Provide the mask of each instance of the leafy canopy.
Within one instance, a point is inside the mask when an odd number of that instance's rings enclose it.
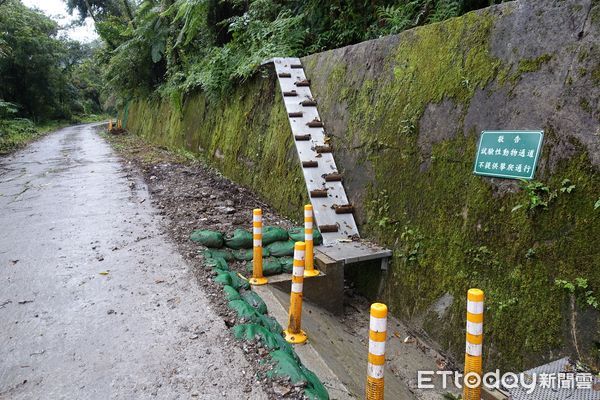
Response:
[[[338,47],[394,33],[417,26],[457,16],[471,10],[487,6],[501,0],[284,0],[143,0],[131,3],[127,0],[66,0],[72,10],[95,17],[97,30],[112,50],[106,70],[107,78],[113,89],[123,98],[139,95],[157,94],[169,96],[179,104],[184,94],[196,90],[202,90],[214,99],[222,98],[230,91],[231,87],[255,74],[263,60],[276,56],[301,56],[314,52]]]
[[[90,62],[93,54],[93,46],[79,43],[59,36],[60,29],[57,23],[40,12],[28,8],[22,4],[20,0],[9,0],[0,5],[0,96],[0,118],[7,118],[13,116],[27,117],[35,120],[60,119],[70,119],[73,114],[94,113],[100,112],[101,74],[95,64]],[[13,104],[9,108],[5,104]]]

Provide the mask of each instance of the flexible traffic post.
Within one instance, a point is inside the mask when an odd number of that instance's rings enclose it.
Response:
[[[262,236],[262,209],[254,209],[253,212],[253,273],[252,277],[249,281],[251,285],[265,285],[269,280],[263,276],[263,259]]]
[[[294,250],[293,270],[292,277],[288,328],[284,332],[285,338],[287,342],[297,344],[304,343],[308,338],[305,332],[301,328],[302,303],[305,253],[305,242],[296,242]]]
[[[369,345],[366,397],[367,400],[384,400],[384,375],[385,353],[385,345],[387,333],[387,318],[388,310],[386,305],[381,303],[375,303],[371,305],[370,312]]]
[[[464,370],[463,395],[463,400],[481,400],[482,360],[483,328],[484,294],[480,289],[469,289],[467,299],[467,316],[466,339],[465,366]]]
[[[122,122],[119,118],[117,121],[117,127],[118,129],[122,129]]]
[[[111,130],[112,132],[113,126],[113,122],[111,118],[109,121],[108,128],[109,133]]]
[[[313,206],[309,204],[304,206],[304,219],[305,241],[305,262],[304,277],[311,277],[316,276],[320,274],[320,272],[314,268],[314,253],[313,230]]]

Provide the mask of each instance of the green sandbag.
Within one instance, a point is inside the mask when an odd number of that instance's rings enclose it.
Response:
[[[327,391],[317,376],[312,372],[303,366],[295,354],[291,354],[283,349],[273,351],[269,354],[274,365],[273,369],[267,372],[267,376],[272,377],[281,377],[285,378],[289,377],[290,381],[294,384],[304,383],[306,385],[305,394],[308,398],[316,400],[329,400],[329,396]]]
[[[278,257],[289,256],[293,256],[294,252],[294,241],[279,241],[269,244],[266,248],[270,251],[271,256]]]
[[[324,392],[321,391],[311,387],[309,388],[305,388],[304,393],[305,397],[310,400],[329,400],[329,396],[324,386],[321,383],[321,388],[325,390]]]
[[[263,260],[263,276],[269,276],[279,274],[282,272],[281,262],[275,258],[268,258]],[[246,269],[249,273],[253,271],[253,265],[254,264],[250,263],[246,265]]]
[[[234,258],[239,261],[251,261],[253,258],[253,249],[241,249],[237,250],[234,250],[232,253]],[[263,258],[267,258],[270,254],[269,250],[265,248],[262,249]]]
[[[214,278],[214,282],[224,285],[231,285],[232,283],[230,274],[227,272],[220,272],[222,273],[218,273],[216,277]]]
[[[249,304],[260,314],[267,314],[267,306],[259,295],[255,292],[251,290],[247,290],[240,293],[241,298]]]
[[[274,365],[273,369],[267,372],[267,376],[271,378],[275,377],[280,378],[289,378],[293,385],[300,383],[308,384],[308,379],[304,374],[298,359],[294,357],[286,351],[280,349],[274,351],[269,354]]]
[[[275,333],[281,335],[283,329],[279,323],[272,317],[265,315],[261,315],[259,316],[261,325],[268,329],[270,332]]]
[[[202,252],[204,258],[222,258],[227,261],[234,261],[234,258],[230,250],[222,249],[209,249]]]
[[[239,276],[237,272],[233,271],[229,272],[231,284],[229,284],[237,290],[244,289],[248,289],[251,287],[250,286],[249,282]]]
[[[281,241],[288,241],[288,233],[284,228],[268,226],[263,228],[263,235],[262,239],[263,247],[274,242]]]
[[[294,227],[296,228],[291,228],[288,232],[290,239],[295,242],[301,241],[305,241],[305,232],[304,228]],[[313,244],[316,246],[323,244],[323,238],[320,232],[317,228],[313,228]]]
[[[292,273],[293,269],[293,257],[283,257],[279,259],[283,273]]]
[[[238,300],[242,299],[241,298],[241,297],[237,290],[231,286],[227,285],[226,285],[222,287],[227,301]]]
[[[235,311],[240,319],[244,319],[251,322],[258,323],[259,321],[258,315],[255,309],[243,300],[233,300],[228,302],[228,307]]]
[[[228,271],[230,270],[226,260],[220,257],[216,258],[205,258],[204,261],[204,265],[207,267],[212,267],[216,269],[218,269],[222,271]]]
[[[279,274],[283,271],[282,270],[281,264],[279,260],[274,258],[269,258],[264,260],[263,261],[263,275],[265,276],[269,276]]]
[[[253,246],[253,237],[252,233],[242,229],[236,229],[233,234],[234,235],[229,235],[225,237],[225,245],[232,249],[251,249]]]
[[[302,365],[301,369],[308,381],[308,386],[305,390],[305,394],[309,399],[314,400],[329,400],[329,395],[326,389],[316,374],[315,374]]]
[[[252,341],[257,339],[260,340],[265,347],[270,350],[278,349],[278,341],[276,338],[276,336],[267,329],[257,324],[241,324],[233,327],[233,333],[235,338],[239,340],[243,340]]]
[[[190,236],[190,240],[203,245],[210,248],[221,248],[223,245],[223,235],[219,232],[207,230],[195,230]]]

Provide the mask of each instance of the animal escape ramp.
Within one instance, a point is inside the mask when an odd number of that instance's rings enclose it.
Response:
[[[391,251],[371,243],[361,240],[353,214],[354,208],[347,197],[343,184],[343,176],[337,168],[333,153],[335,149],[331,143],[317,108],[318,101],[313,97],[310,87],[310,81],[306,75],[299,58],[274,58],[264,62],[263,65],[273,65],[279,82],[283,101],[288,117],[294,141],[313,209],[314,220],[323,237],[323,245],[315,248],[315,259],[324,269],[321,276],[313,278],[316,282],[328,279],[337,281],[331,285],[323,283],[327,288],[329,298],[339,298],[340,305],[343,295],[343,271],[345,265],[367,261],[380,260],[382,269],[386,270]],[[341,307],[333,306],[327,308],[339,310]],[[315,298],[318,303],[323,302]]]
[[[271,61],[274,65],[279,82],[299,158],[301,162],[307,189],[311,196],[315,219],[322,233],[325,245],[332,244],[341,239],[360,236],[352,213],[339,214],[335,212],[338,207],[349,207],[349,202],[341,180],[336,181],[326,180],[325,177],[334,174],[339,175],[330,144],[318,112],[317,103],[311,93],[310,82],[307,78],[299,58],[276,58]]]

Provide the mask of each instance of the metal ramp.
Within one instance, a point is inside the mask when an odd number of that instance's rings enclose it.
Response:
[[[315,221],[323,237],[323,245],[315,247],[315,258],[323,274],[314,281],[321,281],[321,289],[314,289],[314,296],[310,295],[311,289],[305,285],[307,290],[306,297],[320,297],[322,292],[330,301],[325,306],[332,311],[339,312],[342,306],[343,290],[343,270],[345,265],[366,261],[381,260],[382,269],[387,269],[388,259],[393,255],[391,251],[371,243],[361,240],[353,214],[353,206],[349,202],[343,184],[343,178],[337,168],[333,155],[333,150],[317,108],[317,101],[313,98],[310,88],[310,82],[307,78],[299,58],[274,58],[264,62],[263,65],[273,64],[280,86],[282,98],[287,112],[292,133],[313,209]],[[331,305],[331,298],[339,298],[339,304]],[[280,277],[279,283],[289,283],[287,277]],[[317,303],[322,303],[319,299],[315,299]]]
[[[287,112],[299,159],[301,163],[306,185],[313,207],[315,219],[323,235],[325,245],[334,243],[339,239],[346,239],[360,236],[352,212],[352,207],[349,203],[332,153],[333,149],[327,137],[317,109],[317,103],[313,97],[310,88],[310,83],[307,79],[299,58],[276,58],[272,59],[279,82],[284,103]]]

